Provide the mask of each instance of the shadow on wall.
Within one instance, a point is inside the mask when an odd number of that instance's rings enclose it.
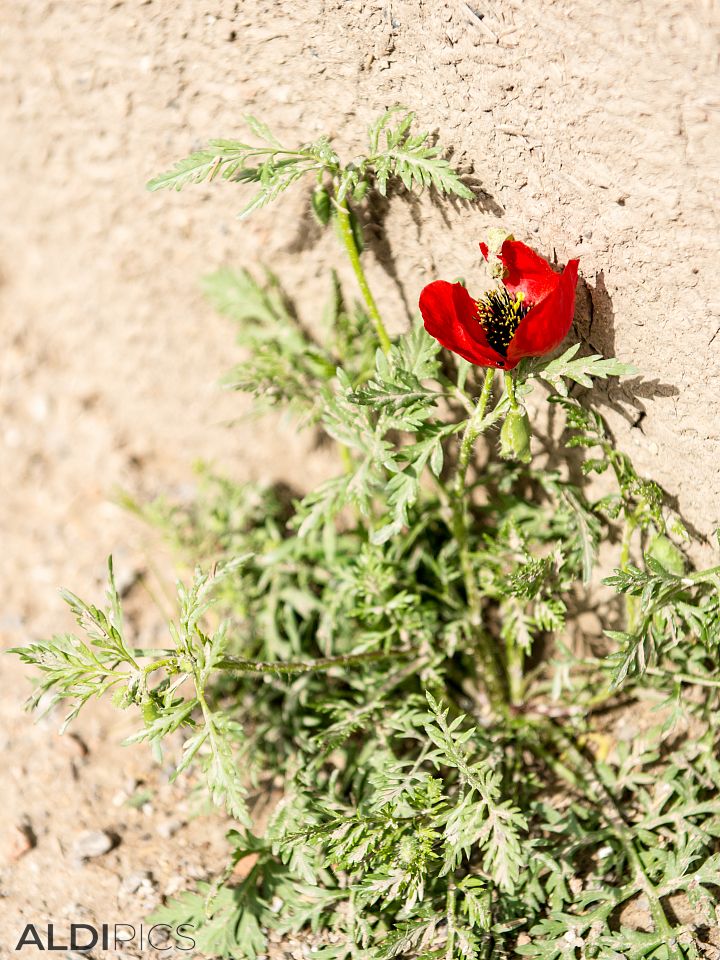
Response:
[[[353,207],[362,228],[365,250],[369,251],[392,282],[402,303],[407,318],[410,323],[417,315],[417,305],[409,300],[395,257],[389,242],[385,225],[394,197],[401,196],[415,226],[417,239],[421,240],[424,225],[421,198],[413,192],[390,186],[386,197],[372,190],[363,202]],[[464,176],[462,181],[477,194],[473,202],[454,197],[442,196],[432,189],[427,190],[426,196],[432,205],[440,214],[447,229],[451,231],[452,227],[446,213],[447,206],[456,211],[473,209],[499,217],[504,216],[504,210],[489,193],[484,190],[476,177]],[[307,191],[302,215],[298,221],[295,235],[288,242],[287,249],[289,253],[298,254],[314,248],[319,241],[325,229],[319,225],[312,212],[311,191]]]
[[[561,350],[575,344],[581,344],[580,355],[598,354],[608,359],[616,355],[615,313],[611,297],[607,289],[603,270],[595,274],[594,284],[587,279],[580,277],[577,284],[575,313],[571,331]],[[662,383],[659,379],[647,380],[639,375],[633,377],[607,380],[596,380],[590,393],[584,388],[575,384],[570,385],[570,397],[589,396],[591,406],[600,410],[604,407],[620,415],[631,427],[642,431],[642,423],[647,413],[646,401],[680,395],[678,388],[670,384]],[[559,412],[553,404],[548,411],[547,432],[542,438],[548,460],[547,466],[551,469],[566,465],[571,481],[579,485],[582,481],[582,463],[586,455],[583,448],[567,448],[559,440],[562,429],[557,417]],[[550,261],[557,271],[563,267],[554,256]],[[607,435],[615,442],[611,429],[606,423]]]
[[[599,271],[595,276],[594,287],[588,280],[581,278],[578,283],[576,309],[573,327],[575,334],[575,340],[588,345],[590,352],[613,358],[616,354],[615,335],[615,314],[612,301],[605,282],[604,271]],[[662,382],[657,378],[649,380],[639,375],[617,381],[597,381],[593,389],[592,399],[594,403],[611,409],[624,418],[631,426],[642,430],[642,422],[648,412],[644,401],[678,396],[680,392],[676,386]]]
[[[584,278],[579,278],[576,299],[576,310],[568,344],[582,343],[581,353],[594,353],[609,358],[615,356],[615,314],[612,301],[605,282],[604,271],[598,271],[594,285]],[[648,412],[648,403],[657,399],[679,396],[680,392],[675,385],[662,382],[659,378],[645,379],[640,375],[605,381],[596,379],[590,395],[593,407],[611,410],[620,415],[632,428],[642,430],[642,424]],[[552,408],[549,415],[547,451],[549,455],[549,466],[558,466],[561,458],[569,467],[570,476],[574,483],[580,481],[584,453],[580,448],[570,449],[562,448],[562,458],[559,457],[559,447],[549,439],[555,436],[555,412]],[[683,516],[683,522],[692,536],[700,542],[707,543],[709,539]],[[678,498],[663,490],[664,498],[674,512],[681,516]],[[580,387],[571,387],[570,395],[581,392]],[[606,423],[607,433],[616,445],[612,432]]]

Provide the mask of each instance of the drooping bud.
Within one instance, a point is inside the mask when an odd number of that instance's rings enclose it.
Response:
[[[675,576],[680,577],[684,576],[686,569],[686,564],[684,556],[677,546],[667,537],[662,534],[657,534],[649,545],[648,553],[655,560],[669,573]]]
[[[510,410],[506,417],[500,432],[500,454],[503,459],[520,461],[528,464],[531,460],[530,444],[531,432],[530,422],[526,411],[521,407]]]

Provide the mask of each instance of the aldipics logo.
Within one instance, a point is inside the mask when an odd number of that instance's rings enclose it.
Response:
[[[103,924],[98,927],[85,923],[72,923],[64,930],[58,930],[53,922],[44,926],[28,922],[19,937],[15,949],[16,954],[24,951],[63,952],[70,950],[82,953],[90,950],[115,951],[131,945],[142,950],[166,951],[170,950],[189,951],[194,949],[196,941],[190,936],[195,926],[189,923],[172,926],[165,924],[157,924],[150,927],[125,923]]]

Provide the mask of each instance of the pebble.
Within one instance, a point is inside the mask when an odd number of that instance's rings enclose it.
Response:
[[[75,860],[85,860],[99,857],[110,851],[115,844],[114,838],[109,834],[103,831],[94,831],[90,830],[82,833],[77,837],[72,848],[72,855]]]
[[[77,917],[83,913],[87,913],[86,908],[76,901],[72,901],[63,906],[60,911],[60,917],[72,919]]]
[[[125,895],[131,895],[136,893],[144,887],[152,886],[152,882],[151,875],[146,871],[131,873],[122,879],[119,889],[119,893]]]
[[[4,858],[9,862],[16,862],[36,846],[37,839],[33,830],[29,823],[20,823],[12,826],[8,832],[3,848]]]
[[[148,871],[140,871],[128,875],[122,879],[117,893],[118,904],[122,907],[131,902],[138,904],[143,903],[142,913],[147,913],[159,903],[159,898],[157,885]]]
[[[160,822],[156,828],[157,835],[161,838],[168,839],[174,836],[183,826],[183,821],[176,819],[169,819]]]
[[[163,891],[163,896],[169,898],[185,887],[185,878],[181,875],[178,874],[170,877]]]
[[[49,412],[49,400],[47,396],[43,395],[37,395],[30,400],[28,405],[29,407],[30,414],[35,421],[42,422],[46,420]]]

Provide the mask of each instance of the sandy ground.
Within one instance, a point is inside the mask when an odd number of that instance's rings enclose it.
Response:
[[[398,319],[432,277],[472,277],[478,268],[477,241],[488,226],[502,223],[546,255],[581,256],[579,331],[600,352],[636,362],[643,376],[610,394],[608,413],[622,445],[642,468],[661,482],[702,538],[720,523],[718,387],[720,368],[720,302],[717,297],[718,15],[714,0],[593,3],[588,0],[455,2],[318,0],[299,3],[217,0],[15,0],[2,10],[0,73],[4,162],[0,186],[0,485],[1,644],[8,646],[70,626],[55,589],[62,585],[99,600],[106,556],[112,552],[137,614],[138,634],[156,638],[163,623],[137,578],[157,566],[162,583],[171,580],[171,562],[148,547],[147,534],[111,502],[115,491],[188,493],[193,459],[209,458],[240,478],[318,480],[328,466],[286,422],[254,422],[244,398],[219,392],[215,382],[231,363],[231,329],[202,303],[197,280],[216,265],[270,262],[301,300],[310,323],[327,289],[334,241],[308,227],[308,195],[302,189],[243,225],[233,218],[243,199],[217,184],[176,195],[144,193],[145,180],[212,136],[239,136],[244,112],[258,112],[291,142],[330,132],[350,157],[366,124],[383,106],[404,102],[455,151],[455,159],[485,192],[475,207],[391,206],[384,223],[389,245],[380,244],[378,224],[367,224],[369,274],[383,303]],[[13,660],[2,658],[0,715],[5,813],[0,831],[0,950],[10,951],[24,922],[140,922],[149,903],[222,865],[224,824],[199,814],[144,750],[118,747],[131,721],[104,707],[93,709],[77,723],[78,740],[56,738],[53,718],[36,726],[20,711],[28,680]],[[86,830],[112,835],[114,849],[81,864],[75,847]]]

